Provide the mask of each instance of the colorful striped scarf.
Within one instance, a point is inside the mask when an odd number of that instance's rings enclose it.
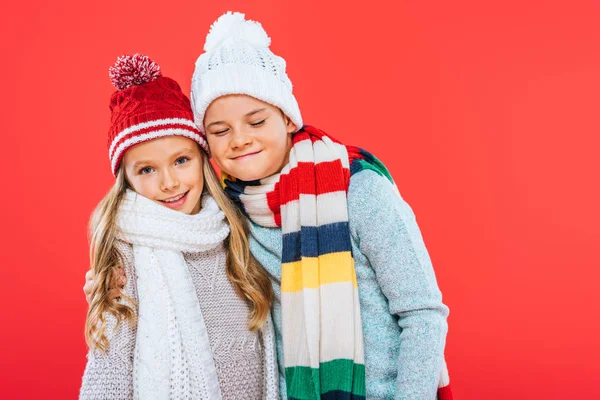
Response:
[[[356,277],[351,249],[347,199],[350,176],[364,169],[369,169],[385,177],[394,185],[392,178],[384,165],[371,154],[360,148],[344,145],[314,127],[306,126],[294,134],[288,163],[279,174],[258,181],[244,182],[223,174],[224,189],[254,223],[267,227],[281,227],[283,236],[281,286],[282,323],[286,387],[288,399],[365,399],[365,376],[362,327]]]

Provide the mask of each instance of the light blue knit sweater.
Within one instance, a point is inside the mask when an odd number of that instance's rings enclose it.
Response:
[[[442,362],[446,336],[448,308],[442,303],[442,298],[428,254],[411,208],[398,194],[385,178],[368,169],[352,176],[348,193],[349,223],[357,278],[364,338],[366,381],[366,399],[405,399],[424,400],[435,399]],[[250,247],[253,254],[271,275],[275,296],[272,313],[276,336],[282,398],[286,398],[281,322],[281,262],[282,240],[281,230],[276,228],[265,228],[251,223]]]

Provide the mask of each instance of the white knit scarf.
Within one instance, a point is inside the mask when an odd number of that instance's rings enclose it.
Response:
[[[221,244],[230,232],[222,211],[210,195],[203,196],[201,211],[195,215],[188,215],[160,205],[128,189],[120,208],[117,220],[119,231],[118,238],[133,245],[138,299],[138,313],[136,345],[134,355],[134,398],[143,400],[220,399],[221,395],[207,332],[193,283],[182,252],[206,252]]]

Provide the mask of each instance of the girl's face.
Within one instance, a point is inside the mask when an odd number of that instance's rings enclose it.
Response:
[[[296,126],[276,107],[246,95],[227,95],[214,100],[207,109],[204,121],[207,139],[214,162],[224,172],[243,181],[250,181],[265,178],[278,172],[288,163],[288,156],[291,146],[291,133],[296,130]]]
[[[172,136],[159,138],[138,144],[128,150],[124,156],[123,163],[127,180],[134,190],[139,194],[169,208],[188,214],[195,214],[199,212],[204,183],[202,168],[203,162],[203,154],[196,142],[188,138],[180,136]]]

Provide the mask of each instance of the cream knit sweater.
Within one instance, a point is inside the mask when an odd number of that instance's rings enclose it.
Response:
[[[262,399],[267,397],[267,393],[276,393],[278,383],[272,329],[269,320],[263,329],[252,332],[247,329],[249,307],[236,293],[225,273],[225,264],[226,254],[222,244],[211,250],[197,253],[184,253],[184,258],[189,268],[196,291],[207,330],[220,387],[223,399]],[[133,363],[136,333],[136,327],[122,322],[115,331],[116,321],[112,316],[108,316],[106,333],[110,344],[108,351],[104,354],[96,350],[90,350],[80,393],[80,399],[97,399],[112,400],[133,398]],[[127,283],[123,292],[132,299],[137,300],[136,278],[133,259],[133,249],[130,244],[118,241],[118,249],[123,256]]]

